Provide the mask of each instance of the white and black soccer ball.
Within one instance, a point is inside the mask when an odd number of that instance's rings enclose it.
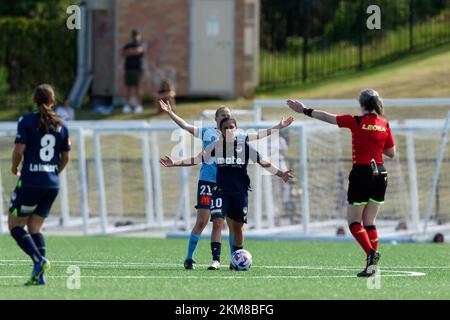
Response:
[[[247,251],[243,249],[242,249],[235,251],[232,255],[231,263],[234,269],[238,271],[245,271],[249,270],[252,264],[252,255]]]

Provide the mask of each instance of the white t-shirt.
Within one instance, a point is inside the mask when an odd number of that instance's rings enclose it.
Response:
[[[74,120],[74,109],[70,108],[66,108],[61,106],[56,109],[56,113],[59,118],[64,121],[69,121]]]

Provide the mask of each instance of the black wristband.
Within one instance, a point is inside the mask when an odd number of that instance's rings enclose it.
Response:
[[[304,108],[303,111],[304,114],[310,117],[312,117],[312,112],[315,110],[311,108]]]

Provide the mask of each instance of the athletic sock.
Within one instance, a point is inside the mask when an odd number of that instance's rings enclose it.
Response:
[[[234,239],[234,236],[230,235],[229,234],[228,241],[229,239],[230,254],[231,256],[234,251],[233,250]]]
[[[357,241],[363,249],[368,257],[372,249],[372,246],[367,233],[364,227],[359,223],[356,222],[351,224],[350,225],[349,227],[352,234]]]
[[[219,242],[211,242],[211,248],[212,260],[215,260],[220,262],[221,250],[221,243]]]
[[[27,233],[23,227],[16,227],[11,230],[11,235],[16,241],[19,246],[26,254],[30,256],[34,263],[38,263],[42,258],[42,256],[39,251],[35,243],[28,232]]]
[[[188,249],[188,253],[186,259],[186,260],[194,258],[193,257],[194,252],[196,249],[197,245],[200,238],[200,235],[195,234],[191,233],[189,239]]]
[[[238,246],[234,246],[233,244],[233,252],[235,252],[235,251],[243,249],[243,245],[242,244]]]
[[[33,240],[41,255],[44,257],[46,256],[46,246],[44,237],[42,233],[38,233],[34,234],[31,234],[31,236]]]
[[[369,226],[366,226],[364,227],[367,232],[369,238],[372,246],[373,250],[377,251],[378,247],[378,233],[376,227],[373,225]]]

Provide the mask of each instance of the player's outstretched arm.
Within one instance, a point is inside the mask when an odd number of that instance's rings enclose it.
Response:
[[[59,165],[58,171],[58,175],[64,170],[70,159],[70,152],[68,151],[64,151],[66,152],[61,152],[60,167]]]
[[[182,167],[193,166],[197,164],[202,163],[202,159],[203,160],[208,163],[214,158],[214,151],[216,147],[220,145],[221,141],[222,140],[218,140],[211,144],[205,149],[200,152],[197,156],[186,159],[178,160],[176,161],[167,155],[161,158],[160,159],[160,164],[166,167]]]
[[[271,163],[267,161],[260,159],[258,162],[259,166],[260,165],[268,171],[273,174],[279,177],[285,182],[287,182],[293,178],[292,170],[282,171],[277,167]]]
[[[274,131],[282,129],[286,127],[287,127],[293,123],[294,119],[293,117],[289,117],[286,119],[282,118],[282,119],[277,125],[273,127],[268,129],[264,129],[260,130],[256,133],[249,133],[248,135],[250,140],[261,139],[266,137],[272,134]]]
[[[165,156],[161,158],[160,159],[160,164],[164,166],[165,167],[184,167],[193,166],[198,164],[201,163],[202,157],[202,153],[201,153],[195,157],[193,157],[186,159],[178,160],[174,160],[169,156]]]
[[[17,143],[16,142],[12,155],[12,164],[11,171],[14,175],[19,176],[20,174],[20,172],[18,168],[23,158],[24,153],[26,145],[25,144]]]
[[[196,137],[197,137],[199,132],[199,128],[188,123],[183,119],[174,113],[173,109],[169,102],[165,102],[162,100],[158,100],[159,104],[162,110],[166,112],[176,124]]]
[[[296,112],[301,113],[302,113],[311,117],[331,124],[337,125],[336,116],[335,114],[329,113],[324,111],[311,109],[306,107],[304,104],[298,101],[291,100],[287,100],[287,104],[290,108]]]

